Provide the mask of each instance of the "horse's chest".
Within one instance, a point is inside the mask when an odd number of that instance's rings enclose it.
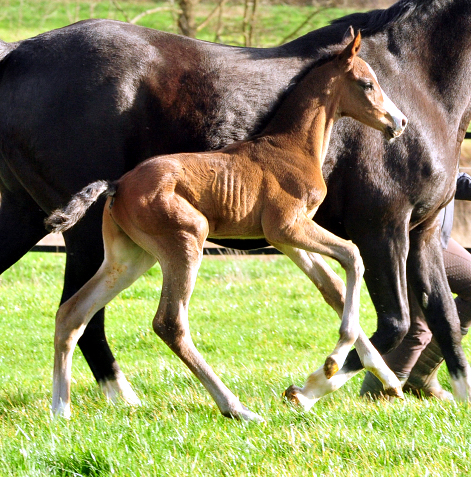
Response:
[[[303,209],[307,213],[317,210],[317,208],[323,200],[326,194],[326,185],[320,172],[316,171],[308,170],[298,167],[285,168],[282,175],[275,175],[280,188],[280,194],[284,201],[291,203],[285,205],[291,208],[296,207]]]

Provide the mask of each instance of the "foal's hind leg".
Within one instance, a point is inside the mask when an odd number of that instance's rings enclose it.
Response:
[[[121,291],[129,286],[156,262],[155,258],[138,246],[114,224],[105,220],[104,228],[105,250],[105,258],[99,270],[77,293],[60,307],[56,316],[55,347],[52,410],[54,414],[66,417],[70,416],[70,386],[72,357],[75,346],[90,320],[98,310],[104,306]]]
[[[203,242],[194,237],[180,235],[167,238],[164,254],[160,249],[159,260],[162,268],[163,278],[162,292],[158,310],[153,322],[154,330],[158,335],[180,358],[201,382],[213,398],[221,412],[225,416],[245,420],[262,421],[261,417],[250,411],[240,403],[239,399],[227,388],[206,362],[196,348],[191,337],[188,319],[188,305],[202,257],[202,250]]]
[[[319,254],[307,252],[293,247],[284,246],[279,248],[306,274],[319,290],[328,304],[336,311],[340,318],[342,318],[345,298],[345,287],[343,281],[332,270]],[[301,403],[307,410],[321,397],[336,390],[356,373],[345,372],[339,373],[327,381],[322,367],[308,379],[303,388],[292,386],[285,391],[285,397]],[[368,370],[374,373],[382,382],[387,394],[398,397],[403,396],[399,381],[395,374],[390,370],[379,353],[374,347],[361,328],[355,345],[363,365]]]
[[[70,298],[96,273],[104,259],[102,232],[103,203],[101,201],[89,209],[85,217],[71,229],[64,233],[67,252],[63,293],[61,299],[61,304],[66,302]],[[98,384],[106,397],[114,401],[119,398],[132,405],[139,401],[123,373],[108,344],[105,332],[105,310],[101,309],[93,316],[79,340],[78,345],[92,372]]]

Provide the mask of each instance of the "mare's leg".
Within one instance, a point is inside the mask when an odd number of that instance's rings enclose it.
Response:
[[[471,372],[461,345],[461,334],[460,323],[457,311],[446,275],[441,246],[436,228],[436,224],[433,222],[424,224],[410,232],[411,244],[408,260],[408,276],[411,289],[416,297],[431,331],[441,350],[449,371],[454,395],[456,399],[461,400],[471,399]]]
[[[336,312],[342,318],[345,290],[344,282],[332,270],[320,255],[315,253],[310,253],[300,249],[284,246],[282,250],[310,279],[320,291],[326,301]],[[378,377],[383,385],[386,393],[393,396],[402,397],[402,392],[399,380],[396,376],[388,367],[378,352],[372,345],[360,326],[359,335],[355,345],[364,367]],[[285,397],[302,403],[306,409],[311,407],[317,399],[337,389],[354,374],[343,373],[335,380],[336,374],[333,379],[328,380],[320,367],[302,389],[293,385],[285,391]]]
[[[402,383],[406,382],[412,369],[423,350],[432,337],[432,334],[427,325],[416,299],[414,295],[410,293],[409,298],[411,323],[408,332],[400,344],[393,350],[382,357],[386,363]],[[381,383],[373,376],[367,373],[361,387],[360,396],[367,396],[373,399],[384,397],[385,392]]]
[[[139,247],[110,220],[104,220],[103,231],[105,239],[105,259],[96,274],[71,298],[59,307],[56,317],[55,348],[52,410],[54,414],[66,417],[70,416],[70,387],[72,356],[76,343],[83,333],[94,314],[104,306],[121,291],[129,286],[156,262],[155,258]],[[133,393],[121,372],[116,377],[118,384],[125,394],[131,397]]]
[[[91,207],[85,217],[75,226],[64,234],[67,251],[67,256],[63,294],[60,302],[63,303],[73,296],[96,272],[103,261],[103,241],[101,231],[101,226],[103,211],[103,201]],[[97,310],[79,340],[78,344],[98,383],[106,396],[113,401],[120,397],[130,404],[136,404],[139,400],[126,380],[108,345],[105,333],[105,311],[104,308]]]
[[[188,305],[202,257],[202,252],[204,240],[207,234],[207,220],[202,216],[198,219],[200,223],[189,224],[190,218],[188,213],[185,229],[194,228],[191,234],[180,232],[164,237],[159,237],[160,244],[156,244],[163,275],[162,293],[157,313],[153,322],[153,327],[156,333],[187,366],[200,381],[210,394],[216,403],[223,416],[246,420],[262,421],[261,417],[250,411],[240,403],[239,399],[227,388],[197,350],[191,338],[188,319]]]
[[[447,278],[452,292],[457,295],[454,301],[459,315],[462,336],[466,335],[471,324],[471,254],[454,240],[450,239],[446,250],[443,250],[443,256]],[[432,396],[444,400],[454,399],[452,395],[447,391],[443,389],[437,377],[440,366],[443,361],[443,356],[435,339],[432,340],[423,351],[412,370],[404,388],[417,395]],[[431,334],[427,326],[428,334]]]
[[[349,232],[360,251],[365,265],[365,281],[377,314],[377,329],[370,339],[371,343],[381,355],[387,354],[401,342],[408,330],[410,323],[407,287],[406,264],[409,246],[407,219],[401,223],[393,224],[376,234],[371,231],[367,235],[362,233],[363,228],[360,224]],[[355,349],[349,353],[342,371],[346,374],[359,371],[363,366]]]
[[[0,273],[2,273],[16,262],[47,234],[44,224],[44,220],[47,216],[38,205],[23,189],[13,176],[8,175],[8,186],[0,181]],[[119,393],[129,402],[135,402],[137,398],[127,383],[109,349],[104,332],[104,310],[100,310],[94,319],[79,343],[83,353],[95,376],[107,395],[112,398]],[[68,254],[63,295],[61,301],[64,302],[78,290],[98,268],[103,258],[101,232],[101,211],[95,225],[90,231],[80,229],[72,233],[67,241]],[[7,171],[1,171],[6,175]]]

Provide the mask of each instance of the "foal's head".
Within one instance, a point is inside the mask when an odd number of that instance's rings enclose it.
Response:
[[[338,56],[336,62],[343,73],[339,82],[339,104],[337,112],[338,116],[349,116],[365,124],[383,132],[386,138],[390,140],[402,134],[407,123],[407,119],[382,90],[378,83],[376,75],[370,66],[363,60],[357,56],[361,45],[361,36],[359,32]],[[351,33],[353,38],[353,29]]]

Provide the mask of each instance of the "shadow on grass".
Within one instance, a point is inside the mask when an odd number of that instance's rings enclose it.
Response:
[[[43,396],[39,396],[35,393],[23,390],[13,391],[5,392],[0,395],[0,417],[10,411],[24,408],[34,403],[43,398]]]
[[[102,477],[112,474],[112,467],[106,457],[99,453],[88,450],[86,451],[76,452],[53,456],[44,459],[43,462],[48,469],[49,475],[65,477],[72,476]]]

